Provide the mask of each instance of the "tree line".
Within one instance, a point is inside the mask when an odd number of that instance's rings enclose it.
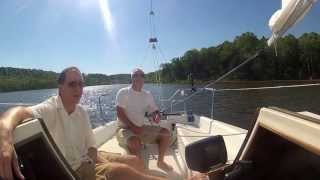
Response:
[[[231,75],[227,80],[297,80],[318,79],[320,75],[320,34],[313,32],[304,34],[297,38],[291,34],[277,40],[275,46],[267,47],[267,40],[264,36],[259,39],[254,33],[246,32],[241,35],[236,37],[232,42],[226,41],[216,46],[205,48],[188,50],[183,56],[174,58],[168,63],[161,64],[161,70],[148,74],[148,79],[155,81],[155,73],[161,73],[161,82],[184,82],[188,80],[188,77],[191,73],[195,79],[201,82],[216,79],[241,63],[254,54],[259,50],[264,49],[262,53],[255,59]]]
[[[44,89],[53,88],[57,87],[56,78],[57,77],[57,73],[49,71],[36,70],[32,69],[25,69],[6,67],[0,67],[0,92],[13,91],[21,90],[38,89]]]
[[[267,47],[267,40],[264,36],[259,39],[254,33],[246,32],[241,35],[236,37],[232,42],[226,41],[216,46],[199,49],[192,49],[185,52],[183,56],[174,58],[170,62],[162,64],[159,71],[148,73],[146,77],[146,82],[156,82],[156,74],[160,75],[162,83],[169,83],[186,82],[191,73],[195,80],[201,82],[216,79],[241,63],[254,54],[259,50],[264,49],[264,51],[255,59],[231,75],[227,80],[298,80],[319,79],[320,73],[320,34],[313,32],[304,34],[297,38],[291,34],[277,40],[276,47]],[[56,88],[57,84],[56,80],[58,76],[56,72],[31,69],[26,69],[7,67],[0,67],[0,92],[22,90],[37,89]],[[123,84],[130,83],[130,74],[121,74],[108,76],[104,74],[87,74],[85,77],[85,83],[89,86],[95,85],[118,84]]]
[[[37,89],[42,89],[57,88],[57,78],[59,73],[34,69],[27,69],[7,67],[0,67],[0,92]],[[100,85],[127,83],[131,82],[130,81],[130,75],[128,74],[111,75],[109,76],[102,74],[83,74],[85,78],[85,86]]]

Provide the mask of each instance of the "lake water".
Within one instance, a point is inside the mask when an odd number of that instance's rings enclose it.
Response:
[[[279,89],[256,90],[242,91],[228,91],[216,92],[214,95],[214,119],[229,123],[244,128],[248,128],[257,108],[265,106],[275,106],[287,109],[293,111],[309,111],[320,114],[320,98],[318,94],[320,91],[320,86],[313,86],[311,87],[285,88]],[[89,112],[93,127],[115,119],[115,108],[114,106],[116,93],[119,89],[129,85],[105,85],[101,86],[95,86],[85,87],[83,96],[81,103],[86,107]],[[0,114],[16,103],[27,104],[34,104],[39,103],[51,96],[57,94],[57,89],[46,89],[42,90],[20,91],[17,92],[0,93]],[[212,91],[203,91],[183,103],[175,104],[172,108],[173,112],[181,111],[185,108],[201,115],[211,116],[212,102]],[[170,113],[171,105],[169,102],[160,102],[159,99],[165,99],[170,97],[177,89],[191,88],[189,85],[164,85],[146,84],[145,88],[153,93],[158,105]],[[220,83],[213,88],[217,89],[232,88],[255,87],[281,85],[288,85],[288,83],[254,83],[250,82],[246,83]],[[193,92],[185,90],[184,94],[180,93],[173,99],[177,102],[185,98]]]

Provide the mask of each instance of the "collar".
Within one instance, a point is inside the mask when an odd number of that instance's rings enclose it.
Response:
[[[62,100],[60,96],[61,95],[57,95],[56,100],[57,109],[59,110],[63,110],[66,114],[71,115],[75,114],[78,110],[78,105],[76,105],[75,110],[70,114],[68,113],[64,107],[63,102],[62,104]]]
[[[138,91],[134,90],[132,86],[131,87],[130,85],[129,90],[132,91],[136,93],[140,93],[144,90],[143,89],[142,87],[141,91]]]
[[[57,106],[57,109],[64,109],[64,108],[60,95],[57,95],[56,100],[57,105],[56,103]]]

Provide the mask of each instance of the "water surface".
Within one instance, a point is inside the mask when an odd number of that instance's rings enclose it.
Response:
[[[288,88],[278,89],[257,90],[239,91],[228,91],[216,92],[214,95],[214,107],[213,118],[247,129],[254,116],[255,111],[258,107],[271,106],[275,106],[287,109],[293,111],[309,111],[320,114],[320,98],[318,95],[320,88],[318,85],[311,87]],[[116,93],[119,89],[129,85],[109,85],[85,87],[83,97],[80,102],[88,109],[93,127],[115,119],[115,108],[114,106]],[[28,104],[34,104],[42,102],[49,97],[57,94],[57,89],[46,89],[42,90],[20,91],[17,92],[0,93],[0,114],[15,103]],[[211,91],[204,91],[196,95],[183,103],[176,103],[183,99],[190,95],[191,91],[185,91],[184,94],[180,93],[174,98],[175,102],[172,111],[182,111],[186,108],[200,115],[211,116],[212,104],[213,97]],[[167,99],[178,89],[190,88],[189,85],[164,85],[146,84],[145,89],[151,91],[155,98],[159,106],[167,111],[171,111],[171,102],[161,102],[160,99]],[[280,83],[222,83],[213,87],[216,89],[231,88],[254,87],[277,85],[285,85]]]

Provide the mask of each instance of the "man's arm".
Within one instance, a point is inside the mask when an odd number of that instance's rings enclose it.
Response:
[[[13,169],[15,174],[21,179],[25,179],[24,178],[19,169],[18,163],[15,154],[14,156],[13,136],[13,132],[16,127],[24,120],[33,117],[32,111],[30,108],[22,107],[14,107],[16,108],[12,108],[4,113],[0,118],[0,177],[3,179],[13,179],[12,169]]]
[[[143,130],[143,128],[137,126],[132,123],[129,119],[125,113],[124,109],[122,107],[118,106],[116,106],[117,111],[117,115],[120,121],[124,123],[126,126],[136,134],[141,134]]]
[[[14,107],[5,112],[0,118],[0,128],[6,128],[12,132],[23,120],[34,117],[31,109],[27,107]]]
[[[97,149],[93,147],[90,147],[88,150],[88,151],[87,155],[92,159],[94,164],[98,163],[97,162]]]

